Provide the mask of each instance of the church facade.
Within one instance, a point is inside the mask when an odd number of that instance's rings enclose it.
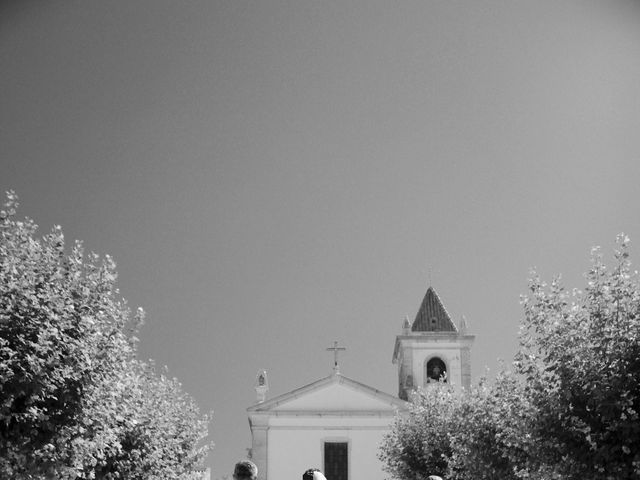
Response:
[[[308,468],[313,466],[321,468],[328,480],[384,480],[386,475],[377,456],[382,437],[388,432],[396,414],[406,409],[413,390],[439,382],[447,382],[459,390],[470,385],[470,349],[475,336],[467,334],[464,319],[458,327],[452,321],[434,289],[429,287],[413,323],[405,319],[401,334],[396,337],[393,360],[398,366],[398,396],[388,394],[349,378],[339,372],[337,360],[332,374],[287,393],[267,400],[268,383],[265,371],[259,374],[256,383],[258,402],[247,409],[252,436],[252,458],[259,468],[259,480],[297,479]]]

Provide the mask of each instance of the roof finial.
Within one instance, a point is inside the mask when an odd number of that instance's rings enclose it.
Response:
[[[403,332],[405,335],[408,334],[411,328],[411,326],[408,315],[405,315],[402,326]]]
[[[334,374],[339,374],[338,355],[338,351],[346,351],[346,347],[339,347],[338,345],[338,341],[334,341],[334,343],[333,347],[330,347],[325,350],[329,351],[333,351],[334,353],[334,369],[333,367]]]
[[[468,327],[466,318],[463,314],[461,317],[459,328],[460,333],[465,334],[467,333]]]
[[[256,390],[257,400],[260,403],[264,402],[266,398],[266,394],[269,388],[268,386],[268,382],[266,370],[261,370],[256,377],[255,390]]]

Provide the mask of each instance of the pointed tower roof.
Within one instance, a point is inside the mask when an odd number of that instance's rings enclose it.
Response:
[[[434,289],[430,286],[427,291],[411,328],[411,332],[458,332],[456,328]]]

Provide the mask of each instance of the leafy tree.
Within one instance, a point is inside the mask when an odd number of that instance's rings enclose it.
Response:
[[[534,440],[522,433],[532,418],[533,413],[530,405],[522,395],[522,383],[513,375],[503,371],[492,385],[484,379],[477,385],[461,396],[449,385],[444,383],[417,390],[412,396],[407,414],[397,417],[390,433],[385,436],[379,455],[385,466],[385,470],[395,478],[424,480],[430,475],[437,475],[450,479],[460,480],[495,479],[514,480],[518,478],[517,471],[522,470],[528,459],[527,449]]]
[[[165,372],[158,376],[153,366],[137,362],[126,381],[120,383],[126,385],[126,394],[118,396],[125,407],[119,406],[120,414],[116,413],[117,429],[120,433],[117,444],[118,448],[111,451],[98,462],[95,469],[97,476],[101,478],[140,478],[179,479],[196,478],[200,475],[198,471],[208,447],[200,444],[207,433],[207,418],[200,416],[197,405],[182,389],[178,381],[167,377]],[[103,389],[101,397],[95,400],[103,401],[105,393]]]
[[[519,473],[529,466],[529,451],[534,440],[526,433],[536,414],[523,392],[522,382],[510,372],[502,370],[492,384],[483,377],[477,386],[469,390],[459,401],[460,408],[455,412],[455,429],[449,432],[452,454],[448,461],[447,478],[462,480],[471,479],[489,479],[516,480]]]
[[[521,349],[514,363],[526,382],[528,395],[538,412],[538,420],[532,433],[539,439],[538,457],[566,478],[594,479],[599,478],[640,478],[640,284],[637,272],[631,270],[627,236],[619,235],[613,268],[608,270],[598,248],[592,251],[592,267],[586,274],[587,286],[584,291],[574,290],[568,293],[557,279],[547,286],[535,275],[530,284],[530,295],[524,299],[525,318],[521,338]]]
[[[76,242],[68,255],[60,226],[40,238],[36,236],[37,227],[31,219],[16,219],[17,197],[9,191],[4,210],[0,211],[0,478],[114,478],[188,478],[208,449],[199,445],[207,430],[207,417],[200,415],[192,399],[182,391],[177,381],[155,373],[152,367],[136,360],[136,332],[143,319],[142,309],[132,314],[115,286],[117,276],[114,263],[109,256],[85,255],[81,242]]]
[[[523,298],[524,316],[520,338],[521,346],[514,363],[515,373],[500,372],[493,384],[483,381],[456,399],[440,387],[419,392],[405,417],[399,417],[384,442],[379,455],[394,478],[424,480],[429,474],[438,474],[456,480],[500,478],[505,479],[555,480],[628,479],[640,478],[640,283],[638,273],[631,270],[627,237],[622,235],[617,238],[614,267],[608,270],[598,249],[592,252],[592,268],[587,272],[587,289],[567,292],[558,279],[547,285],[533,273],[529,295]]]
[[[396,416],[392,429],[384,438],[378,456],[383,463],[385,470],[395,478],[406,480],[426,480],[429,475],[445,475],[452,452],[450,437],[450,433],[457,430],[457,414],[460,409],[460,398],[447,384],[441,383],[425,389],[418,390],[413,394],[407,414]]]

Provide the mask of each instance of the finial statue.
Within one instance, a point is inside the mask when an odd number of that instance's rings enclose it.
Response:
[[[459,326],[459,330],[461,334],[466,334],[468,329],[467,321],[465,316],[463,315],[462,314]]]
[[[405,315],[403,322],[402,328],[404,334],[408,334],[411,328],[411,326],[408,315]]]
[[[266,370],[261,370],[256,377],[255,389],[257,396],[257,401],[260,403],[264,402],[266,398],[266,395],[269,389],[268,384],[268,380]]]

